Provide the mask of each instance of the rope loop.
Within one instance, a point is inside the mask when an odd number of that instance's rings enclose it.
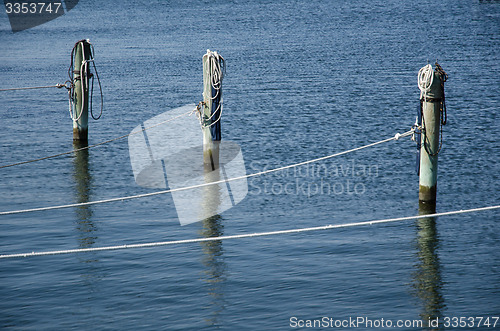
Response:
[[[448,75],[438,63],[437,60],[435,64],[436,68],[435,70],[436,74],[440,77],[441,84],[441,91],[442,95],[440,109],[441,115],[441,123],[442,125],[446,125],[447,121],[447,115],[445,99],[445,95],[444,84],[448,79]]]
[[[425,101],[427,98],[427,93],[429,92],[432,85],[434,76],[434,72],[432,66],[433,65],[428,64],[427,65],[421,68],[418,73],[418,86],[421,92],[420,97],[420,99],[424,98]]]
[[[212,112],[210,116],[200,116],[200,123],[202,128],[209,128],[219,122],[222,116],[223,105],[222,90],[222,82],[224,77],[226,73],[226,63],[224,58],[216,51],[212,52],[207,49],[207,53],[209,64],[210,72],[208,73],[211,78],[210,81],[211,89],[216,92],[213,96],[213,92],[209,95],[204,97],[214,101],[212,102],[218,104],[215,110],[212,109]],[[214,116],[218,115],[216,120],[214,120]],[[208,107],[205,103],[201,103],[206,107]],[[208,71],[208,67],[203,69]]]
[[[70,84],[69,89],[69,112],[71,117],[74,122],[78,121],[82,115],[85,102],[84,97],[89,87],[87,83],[91,79],[90,100],[90,112],[91,116],[94,120],[98,120],[102,116],[103,108],[103,94],[100,79],[96,67],[94,59],[94,52],[95,54],[94,46],[87,40],[81,40],[76,42],[71,52],[71,59],[68,71],[69,80]],[[94,74],[90,72],[90,67],[89,63],[91,63],[93,67],[99,85],[101,106],[99,115],[95,116],[93,112],[93,96]],[[75,108],[75,86],[76,81],[81,81],[82,105],[77,118],[76,116],[77,111]],[[79,44],[81,44],[82,58],[83,59],[79,70],[73,70],[74,66],[74,60],[76,57],[76,49]],[[84,42],[90,44],[90,50],[89,59],[85,58]],[[75,73],[80,76],[75,77]]]
[[[444,84],[448,79],[448,75],[436,61],[435,65],[436,69],[432,70],[432,65],[428,64],[420,69],[418,75],[418,86],[421,92],[420,95],[420,110],[422,118],[422,123],[425,123],[423,108],[423,102],[433,102],[438,101],[440,104],[439,108],[440,114],[440,142],[437,151],[433,152],[430,149],[426,132],[425,127],[419,130],[422,132],[424,141],[423,145],[428,155],[433,156],[437,156],[442,148],[443,136],[443,127],[447,122],[447,113],[445,101],[445,95]],[[435,73],[440,79],[440,85],[442,97],[438,99],[430,98],[427,95],[432,85]]]

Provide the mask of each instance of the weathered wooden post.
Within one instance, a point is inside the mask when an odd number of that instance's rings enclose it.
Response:
[[[444,86],[447,76],[437,62],[435,72],[430,64],[420,69],[418,77],[418,85],[421,92],[420,98],[421,108],[422,127],[420,157],[419,188],[419,201],[426,203],[436,203],[437,181],[438,155],[442,146],[442,125],[446,124],[446,111],[444,97]]]
[[[88,125],[89,79],[91,77],[90,70],[88,63],[91,59],[91,48],[88,40],[80,40],[74,46],[72,54],[72,60],[74,55],[73,81],[74,87],[72,96],[74,108],[72,112],[73,116],[73,140],[88,141]]]
[[[203,83],[204,87],[203,92],[203,105],[201,114],[201,118],[203,135],[203,155],[205,168],[212,171],[218,168],[219,160],[219,145],[221,138],[221,119],[223,102],[222,95],[222,82],[225,71],[225,63],[223,57],[219,53],[208,50],[203,57]]]

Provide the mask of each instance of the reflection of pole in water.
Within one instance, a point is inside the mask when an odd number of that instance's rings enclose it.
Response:
[[[224,289],[226,277],[225,278],[226,265],[224,261],[222,242],[220,241],[200,242],[204,254],[202,261],[206,269],[203,275],[203,280],[209,285],[209,291],[208,293],[211,298],[210,309],[212,313],[211,317],[206,319],[207,324],[212,325],[218,325],[217,317],[224,310]],[[212,215],[216,211],[220,204],[221,195],[219,185],[211,185],[204,188],[203,194],[202,215]],[[204,237],[215,237],[223,235],[222,217],[217,214],[202,220],[203,227],[199,233]],[[211,165],[205,166],[205,182],[211,182],[220,180],[220,169],[218,165],[218,156]]]
[[[413,281],[413,285],[416,291],[416,296],[422,301],[423,307],[420,317],[426,323],[442,317],[442,311],[445,307],[444,300],[441,294],[442,284],[440,269],[439,258],[437,252],[439,244],[436,226],[436,217],[418,219],[417,226],[418,231],[417,236],[417,252],[418,260],[414,274]],[[435,205],[420,203],[419,208],[419,214],[422,215],[435,213]],[[433,325],[428,329],[436,330],[440,329],[437,325]]]
[[[201,214],[199,219],[205,219],[212,215],[217,215],[217,210],[221,203],[221,191],[220,193],[221,186],[219,183],[214,185],[210,185],[203,187],[202,199],[202,203]],[[210,151],[209,156],[209,163],[204,163],[204,177],[205,183],[215,182],[220,181],[221,177],[220,173],[221,169],[219,165],[219,150],[220,142],[213,141],[213,147]]]
[[[210,317],[206,318],[207,325],[218,325],[218,316],[223,310],[225,305],[224,300],[224,292],[226,276],[225,277],[226,265],[224,261],[222,242],[220,241],[201,242],[204,255],[202,261],[206,268],[203,274],[203,279],[208,285],[208,293],[211,299],[209,308],[212,313]],[[203,227],[200,233],[204,237],[213,237],[223,235],[223,225],[221,224],[222,218],[218,214],[202,221]]]
[[[89,161],[89,150],[87,149],[75,151],[75,156],[73,161],[74,165],[74,170],[73,175],[76,185],[75,187],[76,203],[84,203],[89,201],[92,179],[89,170],[88,159]],[[94,234],[96,228],[92,221],[91,222],[92,212],[90,206],[80,206],[76,208],[77,219],[78,221],[77,228],[80,234],[79,245],[82,248],[89,247],[95,243],[96,238]],[[74,141],[73,143],[75,150],[80,148],[87,147],[87,142],[83,141]]]
[[[75,140],[73,143],[75,149],[73,162],[74,168],[73,176],[75,183],[75,200],[79,203],[84,203],[90,201],[92,178],[89,169],[89,149],[77,150],[87,146],[87,142]],[[95,242],[97,238],[97,229],[95,225],[92,221],[92,211],[91,206],[80,206],[75,208],[76,214],[76,227],[78,231],[79,248],[84,248],[91,247]],[[102,278],[97,264],[98,260],[84,253],[80,258],[84,266],[81,270],[81,276],[85,284],[89,289],[89,295],[100,292],[96,288],[99,283],[98,281]],[[87,309],[90,313],[90,308]]]

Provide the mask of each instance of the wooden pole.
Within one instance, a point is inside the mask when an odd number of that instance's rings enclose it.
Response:
[[[421,311],[420,315],[422,319],[430,322],[435,322],[437,317],[442,316],[443,298],[441,292],[443,286],[440,271],[439,257],[437,253],[438,241],[439,236],[437,232],[436,221],[436,217],[429,217],[416,220],[416,225],[417,231],[416,243],[418,250],[418,258],[415,265],[415,270],[412,284],[416,290],[416,296],[421,299]],[[435,214],[437,207],[433,204],[419,202],[419,215]]]
[[[419,188],[419,201],[426,203],[436,203],[437,181],[438,157],[440,146],[441,104],[443,96],[441,75],[432,70],[432,82],[428,87],[426,92],[422,94],[421,98],[422,128],[421,140],[420,161]]]
[[[88,113],[89,89],[90,67],[87,61],[91,60],[91,50],[90,43],[86,40],[81,40],[75,45],[74,62],[74,76],[73,80],[74,88],[73,96],[74,104],[73,116],[75,117],[73,121],[73,140],[86,141],[88,140]]]
[[[203,100],[204,105],[202,108],[203,154],[204,165],[207,170],[213,171],[219,167],[219,148],[221,137],[221,122],[222,100],[222,70],[220,66],[220,55],[207,49],[207,53],[202,57],[203,65]]]

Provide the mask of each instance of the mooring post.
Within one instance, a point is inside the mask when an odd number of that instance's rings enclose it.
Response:
[[[91,47],[88,40],[79,40],[74,48],[74,57],[73,80],[74,88],[72,97],[74,101],[73,120],[73,140],[88,141],[88,121],[89,89],[90,67],[87,62],[91,59]]]
[[[419,195],[419,201],[426,203],[436,203],[436,198],[437,186],[438,154],[441,148],[441,125],[445,124],[444,95],[444,88],[445,74],[437,63],[435,72],[430,64],[422,68],[419,72],[418,82],[421,93],[420,99],[421,107],[422,129],[420,149]]]
[[[219,162],[219,146],[221,138],[221,130],[222,98],[222,82],[224,71],[224,59],[218,53],[207,50],[207,52],[203,57],[203,103],[201,115],[202,117],[203,145],[203,155],[205,168],[210,171],[217,169]]]

